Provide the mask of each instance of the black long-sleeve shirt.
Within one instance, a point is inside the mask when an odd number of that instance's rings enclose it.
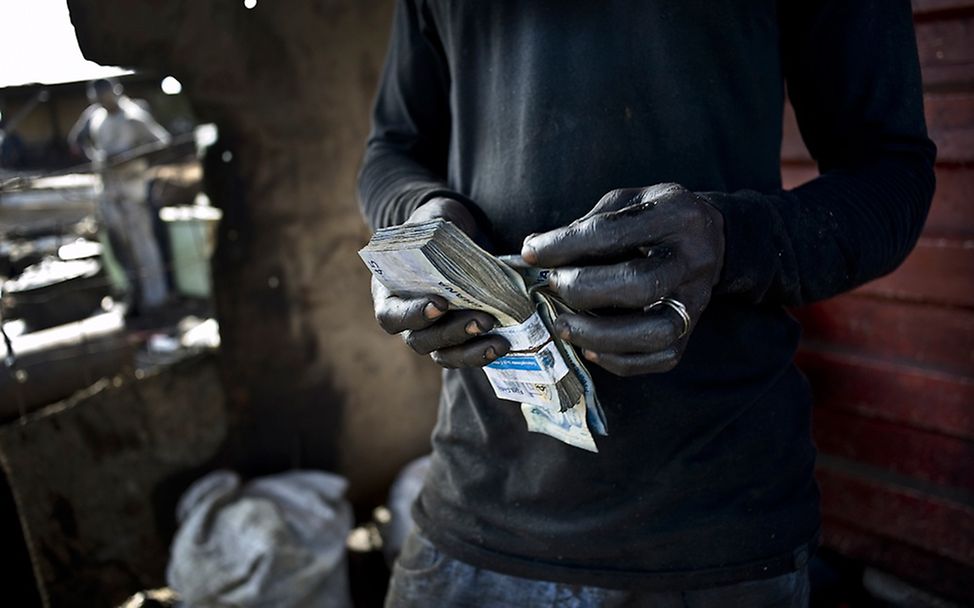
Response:
[[[414,510],[418,525],[445,551],[470,563],[517,575],[613,587],[690,588],[774,575],[795,568],[795,556],[815,541],[819,520],[808,385],[792,363],[800,329],[784,308],[843,292],[896,268],[916,242],[932,197],[934,148],[926,135],[916,48],[908,0],[718,0],[492,1],[399,0],[360,182],[363,210],[372,227],[398,224],[432,196],[450,196],[470,206],[498,253],[516,253],[525,235],[561,226],[586,213],[607,190],[673,181],[702,194],[725,215],[726,259],[715,297],[697,325],[681,363],[670,373],[620,379],[591,365],[611,435],[597,438],[599,454],[583,452],[526,430],[518,407],[496,399],[480,370],[446,370],[430,474]],[[786,86],[807,146],[820,166],[821,176],[792,191],[782,191],[779,168],[784,94]]]

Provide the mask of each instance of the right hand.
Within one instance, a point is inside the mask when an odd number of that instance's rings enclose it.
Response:
[[[466,310],[448,310],[448,302],[443,298],[433,294],[421,297],[400,297],[394,295],[373,277],[372,288],[375,316],[381,327],[390,334],[401,334],[408,345],[419,354],[428,355],[438,364],[445,368],[478,367],[486,365],[509,351],[509,343],[502,337],[495,335],[484,335],[498,323],[494,317],[482,311]],[[448,198],[434,198],[419,207],[405,223],[415,223],[437,218],[450,221],[467,234],[472,234],[476,227],[475,219],[462,203]]]

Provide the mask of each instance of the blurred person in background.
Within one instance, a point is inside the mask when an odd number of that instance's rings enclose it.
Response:
[[[101,221],[108,234],[114,252],[124,267],[131,284],[138,287],[133,295],[140,313],[147,313],[158,309],[168,300],[168,290],[160,248],[152,229],[151,207],[148,203],[148,160],[136,151],[141,148],[153,149],[153,145],[163,146],[169,143],[170,135],[152,116],[145,106],[124,95],[122,85],[113,79],[100,79],[89,83],[88,96],[92,104],[83,113],[71,130],[68,139],[74,151],[82,150],[101,173],[103,188],[99,209]]]

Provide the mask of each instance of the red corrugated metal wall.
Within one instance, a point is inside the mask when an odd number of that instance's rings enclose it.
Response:
[[[821,452],[818,475],[823,491],[825,545],[947,596],[974,603],[974,0],[914,0],[915,22],[924,82],[928,128],[939,149],[936,193],[931,213],[917,248],[899,270],[852,293],[795,312],[806,330],[798,361],[812,382],[816,400],[814,418],[815,438]],[[786,121],[782,171],[786,188],[798,184],[817,174],[790,115]]]

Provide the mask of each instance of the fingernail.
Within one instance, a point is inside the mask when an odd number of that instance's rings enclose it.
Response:
[[[547,290],[557,292],[559,287],[559,273],[555,270],[551,270],[548,275],[547,280]]]
[[[529,264],[535,264],[537,261],[537,253],[534,247],[530,244],[530,240],[534,237],[534,233],[525,238],[522,245],[521,256],[523,260]]]
[[[479,324],[476,320],[471,320],[465,327],[465,332],[469,335],[479,335],[483,330]]]
[[[488,361],[494,361],[497,357],[495,349],[492,347],[488,347],[484,353],[484,359]]]
[[[567,322],[562,319],[558,319],[555,323],[554,329],[560,338],[564,340],[571,340],[571,328]]]
[[[594,362],[598,361],[598,356],[595,352],[588,350],[583,350],[582,352],[584,357],[588,360]]]
[[[423,312],[426,319],[431,320],[435,319],[441,316],[445,311],[441,310],[434,302],[429,302],[424,308]]]

